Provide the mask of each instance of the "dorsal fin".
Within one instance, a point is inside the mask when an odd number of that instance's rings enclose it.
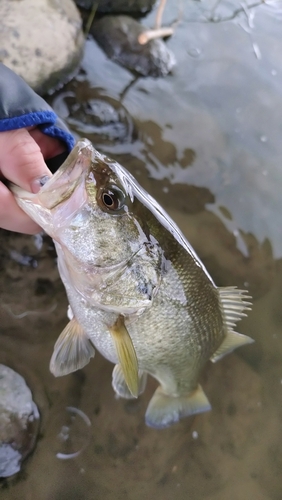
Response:
[[[241,290],[234,287],[226,287],[224,288],[218,288],[220,302],[222,309],[225,326],[226,326],[227,334],[222,343],[214,354],[210,358],[212,362],[215,362],[238,347],[245,344],[252,343],[253,339],[245,335],[240,334],[234,331],[233,328],[239,320],[248,315],[246,315],[245,311],[250,310],[252,304],[249,300],[251,297],[246,290]]]

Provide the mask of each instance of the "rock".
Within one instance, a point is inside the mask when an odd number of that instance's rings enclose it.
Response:
[[[55,98],[51,104],[54,110],[66,123],[72,130],[79,135],[87,138],[94,143],[97,149],[106,147],[107,145],[120,144],[132,142],[137,133],[134,126],[133,120],[125,107],[118,100],[103,94],[100,89],[92,88],[87,81],[79,80],[74,80],[65,85],[65,90],[59,96]]]
[[[37,408],[32,399],[32,395],[24,380],[20,375],[10,368],[4,365],[0,364],[0,477],[7,477],[16,473],[20,470],[22,461],[33,448],[38,429],[39,415]]]
[[[97,138],[103,141],[109,143],[118,141],[122,143],[128,137],[127,128],[125,120],[126,116],[125,115],[121,115],[120,110],[116,109],[105,99],[93,99],[81,103],[79,107],[77,105],[73,115],[73,119],[68,120],[72,127],[80,132],[93,134],[97,134]]]
[[[97,8],[97,12],[106,13],[121,13],[139,14],[143,15],[149,12],[153,7],[157,0],[100,0]],[[81,7],[87,9],[91,9],[94,3],[96,3],[95,0],[76,0],[76,4]]]
[[[75,69],[81,56],[84,43],[84,36],[82,30],[82,23],[80,15],[72,0],[63,0],[59,2],[47,0],[25,0],[13,2],[6,0],[1,0],[0,5],[0,61],[25,79],[28,84],[39,93],[43,93],[58,85],[61,81],[66,80]]]
[[[175,64],[175,59],[173,54],[167,47],[163,40],[159,39],[152,40],[142,46],[138,41],[138,36],[146,30],[146,28],[133,19],[127,16],[106,16],[92,24],[91,32],[96,41],[105,52],[109,58],[134,72],[143,76],[150,76],[155,77],[166,76],[172,69]]]

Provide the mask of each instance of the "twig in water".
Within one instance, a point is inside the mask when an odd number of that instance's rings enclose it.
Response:
[[[138,41],[141,45],[145,45],[149,41],[153,39],[159,38],[163,38],[169,36],[170,36],[174,33],[174,29],[171,25],[170,27],[166,27],[150,30],[148,30],[139,35],[138,40]]]
[[[85,27],[85,32],[84,34],[86,39],[90,31],[93,21],[95,17],[98,6],[98,2],[94,2]]]
[[[155,29],[158,30],[161,26],[164,9],[166,4],[166,0],[160,0],[160,4],[157,10],[157,13],[155,23]]]
[[[22,313],[18,314],[13,313],[13,312],[8,304],[2,303],[0,303],[1,306],[7,311],[10,316],[16,319],[21,319],[29,315],[36,315],[49,314],[53,312],[57,307],[57,306],[59,304],[55,303],[51,306],[49,310],[39,311],[30,311],[28,310]]]
[[[140,45],[144,45],[150,41],[154,39],[167,37],[173,35],[175,30],[181,19],[183,14],[182,9],[182,2],[179,6],[179,10],[177,19],[170,26],[166,27],[161,27],[161,23],[166,0],[162,0],[159,6],[156,17],[155,28],[150,30],[145,31],[138,36],[138,41]]]

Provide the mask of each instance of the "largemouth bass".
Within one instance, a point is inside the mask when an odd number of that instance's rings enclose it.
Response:
[[[137,397],[145,388],[147,374],[153,376],[160,384],[150,402],[145,417],[147,425],[158,428],[166,427],[184,417],[209,410],[211,406],[198,381],[201,370],[208,360],[215,362],[241,345],[251,343],[252,339],[234,331],[235,323],[243,317],[250,305],[248,293],[235,287],[218,288],[196,254],[179,229],[161,207],[137,182],[131,174],[116,162],[97,152],[88,140],[81,139],[65,162],[36,195],[29,193],[16,186],[11,186],[20,207],[46,231],[54,240],[58,256],[58,269],[66,290],[69,302],[69,322],[56,342],[49,369],[56,376],[65,375],[86,365],[97,348],[103,356],[114,364],[112,385],[116,393],[123,398]]]

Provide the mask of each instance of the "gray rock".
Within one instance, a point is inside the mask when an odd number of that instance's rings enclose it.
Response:
[[[57,86],[61,81],[66,79],[75,69],[79,61],[84,44],[84,38],[80,14],[72,0],[28,0],[20,1],[0,0],[0,61],[24,78],[30,86],[38,92],[43,93]]]
[[[72,130],[79,135],[87,138],[94,143],[97,149],[104,148],[108,145],[127,143],[132,142],[133,138],[137,133],[132,119],[126,108],[117,100],[112,97],[104,95],[97,88],[93,88],[85,81],[76,80],[67,84],[66,91],[55,98],[51,104],[54,110],[66,123]]]
[[[20,470],[22,461],[33,448],[38,429],[39,417],[38,409],[32,399],[32,395],[23,378],[23,377],[7,366],[0,364],[0,477],[7,477],[16,473]]]
[[[100,0],[97,8],[97,12],[106,13],[110,13],[139,14],[143,15],[149,12],[153,7],[157,0]],[[86,9],[91,9],[94,3],[97,3],[96,0],[75,0],[77,5]]]
[[[91,31],[96,41],[105,52],[109,58],[130,70],[135,72],[143,76],[150,76],[155,77],[166,76],[172,69],[175,64],[175,59],[173,54],[167,47],[163,40],[159,39],[149,41],[146,45],[141,45],[138,41],[138,36],[147,29],[133,19],[127,16],[106,16],[93,23]]]

